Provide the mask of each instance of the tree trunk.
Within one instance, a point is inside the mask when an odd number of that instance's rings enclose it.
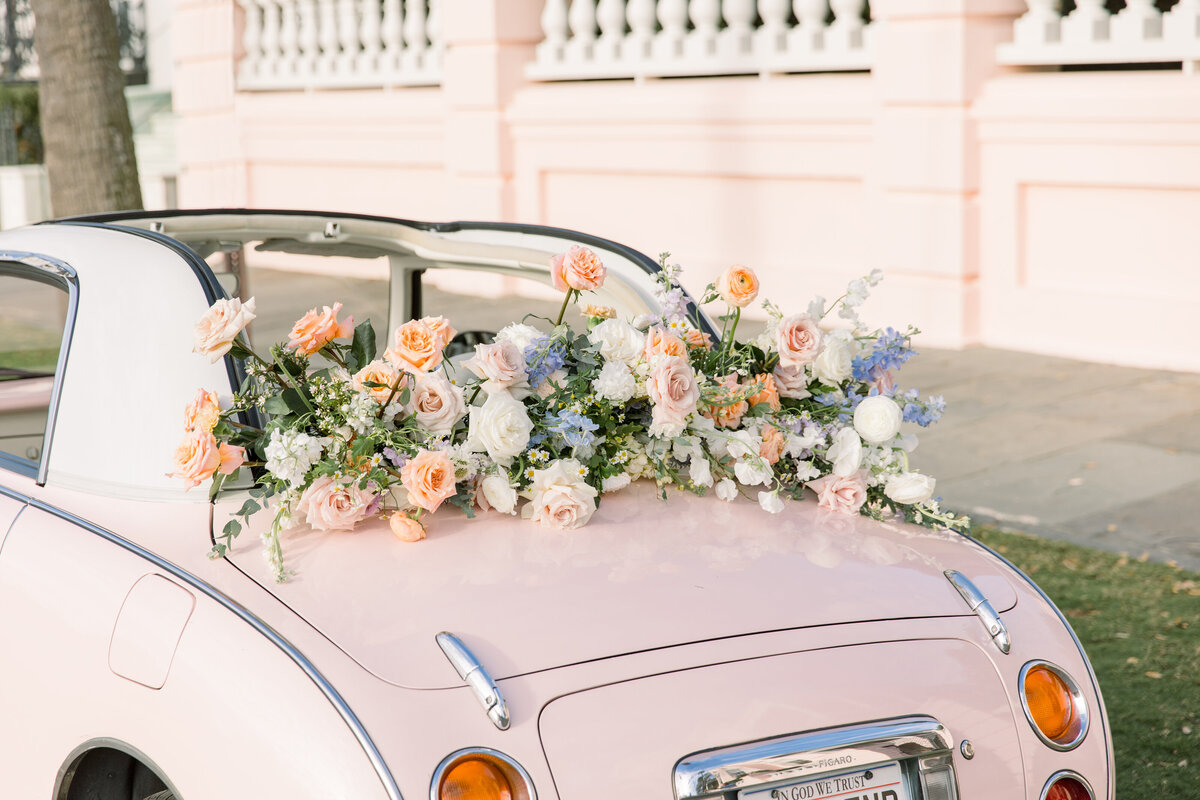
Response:
[[[59,216],[143,208],[128,110],[124,92],[125,78],[119,66],[119,48],[116,22],[109,0],[32,0],[35,22],[34,41],[40,69],[40,106],[42,131],[53,212]]]

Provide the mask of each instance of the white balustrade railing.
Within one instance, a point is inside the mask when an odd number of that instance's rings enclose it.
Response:
[[[261,90],[433,85],[441,83],[442,44],[439,27],[439,0],[237,0],[245,11],[244,42],[245,52],[238,72],[238,89]]]
[[[1197,71],[1200,66],[1200,0],[1178,0],[1165,12],[1160,11],[1153,0],[1126,0],[1125,7],[1115,13],[1108,11],[1104,0],[1075,0],[1075,8],[1067,16],[1061,13],[1061,0],[1026,0],[1028,11],[1014,23],[1013,41],[1000,47],[998,55],[1002,63],[1020,65],[1108,64],[1182,62],[1187,71]]]
[[[536,61],[528,69],[529,77],[539,80],[753,74],[870,69],[870,23],[864,20],[867,0],[545,0],[541,21],[544,37],[537,49]]]

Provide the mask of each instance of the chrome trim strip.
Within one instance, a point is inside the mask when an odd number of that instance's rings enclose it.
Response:
[[[924,716],[908,717],[788,736],[692,754],[680,760],[674,768],[673,781],[676,800],[715,797],[727,792],[763,784],[800,779],[826,771],[848,769],[888,761],[952,752],[953,742],[947,730],[933,718]]]
[[[536,789],[527,771],[514,759],[499,751],[484,747],[470,747],[453,752],[440,762],[433,773],[430,786],[430,800],[440,800],[439,791],[441,783],[446,773],[455,765],[473,755],[483,755],[491,757],[512,769],[524,784],[526,791],[522,792],[514,785],[515,800],[537,800]],[[510,784],[515,783],[509,775]]]
[[[1080,782],[1088,793],[1089,797],[1094,800],[1095,796],[1094,790],[1088,781],[1080,774],[1072,770],[1061,770],[1051,775],[1044,786],[1042,791],[1039,796],[1039,800],[1046,800],[1050,789],[1054,782],[1063,777],[1070,777]]]
[[[382,756],[361,722],[335,688],[299,650],[260,618],[206,582],[139,545],[71,513],[0,485],[0,493],[63,519],[107,540],[146,560],[210,598],[244,621],[270,641],[299,667],[325,696],[350,729],[372,764],[390,800],[403,800],[401,793]]]
[[[1106,775],[1107,789],[1106,796],[1107,800],[1115,800],[1115,756],[1111,741],[1111,735],[1104,701],[1094,669],[1077,635],[1061,611],[1042,589],[1025,573],[1009,560],[988,546],[969,536],[959,533],[964,539],[988,553],[1007,566],[1030,586],[1056,614],[1073,641],[1086,667],[1093,691],[1098,700],[1107,759]]]
[[[435,637],[439,646],[458,674],[469,686],[493,723],[500,730],[507,730],[511,724],[511,720],[506,703],[495,682],[473,653],[453,633],[441,632]]]
[[[975,615],[980,619],[993,642],[1002,653],[1007,655],[1011,648],[1011,639],[1006,626],[985,595],[965,576],[954,570],[947,570],[943,573],[962,597]]]
[[[58,407],[75,325],[79,291],[77,274],[74,268],[65,262],[46,255],[24,251],[6,251],[0,251],[0,261],[16,262],[39,270],[68,291],[68,305],[55,373],[40,457],[37,467],[36,483],[40,486],[45,486]]]
[[[1049,747],[1058,751],[1069,751],[1079,746],[1086,737],[1090,727],[1090,709],[1077,683],[1064,668],[1044,660],[1036,659],[1028,662],[1022,667],[1018,677],[1018,692],[1026,720],[1040,740]],[[1057,675],[1066,685],[1071,694],[1072,705],[1079,717],[1080,727],[1076,736],[1064,745],[1046,737],[1036,724],[1028,704],[1025,689],[1025,680],[1030,670],[1038,666],[1044,666]]]

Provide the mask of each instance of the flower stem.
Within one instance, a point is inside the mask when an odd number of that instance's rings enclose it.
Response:
[[[391,386],[390,392],[386,400],[381,406],[376,417],[381,419],[387,408],[391,403],[399,389],[400,385],[404,382],[407,376],[406,372],[401,372]]]
[[[554,323],[556,327],[562,323],[566,309],[570,301],[573,294],[578,294],[577,291],[569,288],[564,296],[564,300],[559,312],[557,319]]]

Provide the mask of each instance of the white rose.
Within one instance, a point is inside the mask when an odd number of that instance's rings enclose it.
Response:
[[[840,477],[848,477],[858,471],[861,465],[863,448],[861,440],[857,432],[852,428],[847,427],[840,430],[833,438],[833,442],[827,450],[826,459],[833,464],[833,474]]]
[[[849,343],[842,337],[831,334],[825,338],[824,348],[813,363],[813,371],[816,378],[829,385],[837,385],[851,376],[852,372],[852,355]]]
[[[764,492],[760,491],[758,494],[758,501],[761,508],[769,513],[777,514],[783,511],[784,505],[782,501],[779,497],[777,491],[771,492]]]
[[[723,478],[716,484],[715,491],[718,498],[726,502],[732,502],[737,496],[738,492],[736,486],[733,481],[727,478]]]
[[[890,441],[899,431],[903,416],[902,410],[892,398],[881,395],[864,398],[856,408],[853,418],[854,428],[866,442],[879,443]]]
[[[449,435],[454,426],[467,412],[463,389],[452,383],[439,371],[418,376],[410,400],[410,406],[413,414],[421,426],[435,435]]]
[[[888,478],[884,491],[887,497],[897,503],[907,505],[925,502],[932,496],[936,483],[934,478],[915,472],[907,472],[897,475],[893,475]]]
[[[483,405],[471,408],[468,430],[467,445],[472,452],[486,451],[491,459],[505,466],[518,454],[526,448],[533,426],[524,405],[506,392],[496,392],[489,395]]]
[[[593,389],[599,397],[617,403],[625,403],[633,397],[637,389],[637,382],[631,371],[625,363],[618,361],[607,361],[593,383]]]
[[[713,486],[713,480],[710,463],[706,457],[695,457],[690,461],[689,468],[689,473],[690,479],[695,486],[708,487]]]
[[[499,475],[490,475],[482,480],[481,489],[489,505],[496,510],[502,513],[511,514],[515,513],[517,501],[517,494],[515,490],[509,483],[507,477]]]
[[[193,352],[206,356],[212,364],[221,359],[231,348],[234,340],[255,317],[255,298],[252,297],[243,304],[238,298],[221,298],[214,303],[195,325],[193,333],[194,345]]]
[[[525,508],[524,513],[530,518],[546,526],[565,530],[579,528],[587,523],[596,509],[596,489],[586,483],[581,475],[582,465],[574,459],[555,460],[547,469],[535,471],[530,491],[531,502]]]
[[[758,485],[769,485],[773,477],[773,472],[771,466],[764,457],[753,455],[737,461],[734,465],[735,475],[740,483],[747,486]]]
[[[588,334],[589,341],[598,346],[603,357],[610,361],[619,361],[627,364],[636,361],[642,353],[645,341],[645,335],[621,319],[608,319],[595,326]]]
[[[602,492],[607,493],[614,492],[624,488],[632,482],[632,477],[627,473],[623,472],[613,476],[602,479]]]
[[[525,348],[535,339],[544,335],[540,330],[532,326],[520,323],[513,323],[499,330],[495,337],[495,341],[500,342],[508,341],[513,343],[524,353]]]

